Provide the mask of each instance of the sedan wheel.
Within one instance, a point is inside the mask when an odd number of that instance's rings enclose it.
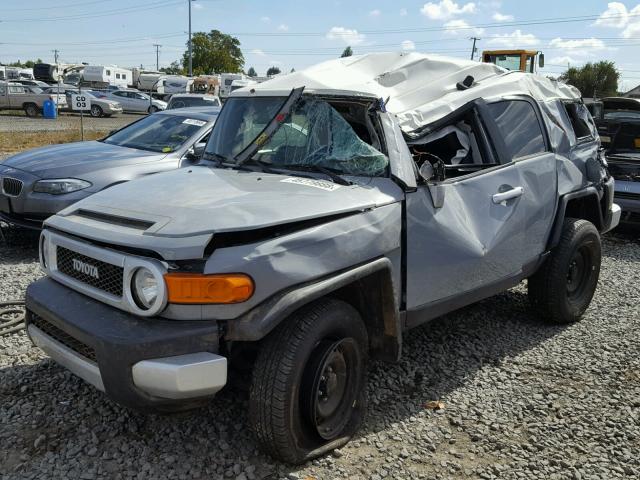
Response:
[[[103,115],[103,111],[101,107],[97,105],[93,105],[91,106],[90,115],[93,117],[102,117]]]
[[[157,112],[160,110],[155,106],[153,105],[149,107],[148,112],[148,113],[152,114]]]

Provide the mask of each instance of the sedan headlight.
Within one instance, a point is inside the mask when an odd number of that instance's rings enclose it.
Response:
[[[56,195],[69,193],[85,189],[93,185],[90,182],[78,179],[68,178],[63,179],[53,179],[41,180],[35,183],[33,191],[40,193],[46,193]]]
[[[132,284],[132,291],[134,299],[139,308],[143,310],[148,310],[153,307],[157,300],[159,295],[161,286],[160,281],[147,267],[139,267],[133,275]]]

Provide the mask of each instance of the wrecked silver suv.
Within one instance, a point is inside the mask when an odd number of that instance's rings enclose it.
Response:
[[[28,335],[50,356],[124,406],[170,411],[202,405],[226,384],[230,366],[253,364],[249,420],[260,447],[275,457],[295,464],[345,444],[360,426],[366,406],[366,368],[369,359],[397,361],[407,331],[434,318],[514,286],[527,278],[531,303],[543,321],[577,322],[590,303],[598,280],[601,257],[600,234],[617,225],[621,211],[612,203],[613,183],[600,157],[598,134],[577,90],[530,74],[506,71],[494,65],[414,54],[393,53],[343,58],[234,92],[224,106],[207,145],[201,165],[136,180],[93,195],[46,220],[40,243],[41,263],[48,276],[28,286]]]

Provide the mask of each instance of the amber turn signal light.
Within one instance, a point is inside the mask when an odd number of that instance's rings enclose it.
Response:
[[[242,274],[216,274],[212,275],[180,273],[168,273],[164,275],[168,293],[168,302],[176,304],[228,304],[244,302],[252,296],[254,291],[254,282],[249,276]]]

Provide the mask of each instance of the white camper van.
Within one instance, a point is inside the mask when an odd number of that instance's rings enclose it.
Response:
[[[84,68],[83,79],[84,82],[93,86],[100,86],[99,84],[103,84],[102,86],[113,85],[122,88],[126,88],[133,81],[132,71],[114,66],[89,65]]]

